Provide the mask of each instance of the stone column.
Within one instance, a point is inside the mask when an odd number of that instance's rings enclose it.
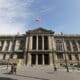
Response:
[[[2,45],[0,40],[0,42],[0,48]]]
[[[28,63],[28,53],[30,41],[30,37],[28,36],[27,35],[26,40],[25,45],[26,43],[25,47],[24,58],[24,62],[26,66]]]
[[[71,41],[69,41],[70,43],[71,50],[73,53],[73,46]]]
[[[53,60],[52,53],[49,53],[49,59],[50,63],[49,61],[50,65],[53,65]]]
[[[4,52],[7,45],[7,41],[4,41],[2,52],[3,50]]]
[[[63,41],[63,46],[64,44],[63,48],[64,46],[63,50],[64,48],[63,52],[65,49],[65,53],[67,50],[67,46],[65,41]]]
[[[55,53],[56,49],[56,42],[54,41],[54,37],[52,35],[51,39],[52,43],[51,41],[52,49],[53,52],[52,55],[54,55],[56,61],[57,59],[58,61],[57,54]]]
[[[13,59],[17,59],[17,54],[14,54],[13,57]]]
[[[42,50],[44,50],[44,36],[42,36]]]
[[[55,52],[53,53],[55,61],[57,61],[58,60],[57,55]]]
[[[80,54],[78,54],[78,57],[80,61]]]
[[[5,59],[9,59],[9,54],[6,54],[6,55]]]
[[[65,61],[65,55],[66,57],[67,62],[69,59],[68,58],[68,54],[65,54],[64,52],[63,56]]]
[[[28,37],[26,37],[25,46],[24,50],[25,48],[24,56],[24,64],[27,65],[27,51],[26,53],[28,46]]]
[[[44,54],[42,54],[42,63],[44,66]]]
[[[36,65],[38,65],[38,54],[36,54]]]
[[[80,51],[79,44],[76,40],[76,44],[78,51],[79,53]]]
[[[37,38],[36,43],[36,50],[38,50],[38,36],[36,36],[36,40]]]
[[[28,66],[31,65],[31,55],[32,54],[28,53],[28,59],[27,64]]]
[[[1,52],[0,54],[0,60],[4,59],[3,58],[3,54]]]
[[[68,59],[68,54],[66,53],[67,51],[67,45],[64,39],[63,40],[62,42],[63,46],[62,45],[63,49],[62,47],[64,53],[63,54],[63,58],[65,61],[65,57],[67,61]]]
[[[54,36],[51,36],[52,41],[51,44],[54,51],[56,50],[56,43],[54,39]]]
[[[32,36],[30,36],[29,46],[29,50],[32,50]]]
[[[12,44],[13,44],[11,40],[9,44],[9,49],[7,50],[11,51],[12,49]]]
[[[72,58],[73,61],[77,60],[75,59],[75,55],[73,54],[71,54]]]
[[[26,42],[25,48],[27,51],[28,45],[28,38],[30,37],[26,37],[26,41],[25,44]]]
[[[20,45],[19,40],[16,40],[15,51],[18,50]]]
[[[52,45],[53,41],[52,39],[51,41],[51,36],[48,36],[49,46],[49,50],[53,49],[52,48],[53,43]]]

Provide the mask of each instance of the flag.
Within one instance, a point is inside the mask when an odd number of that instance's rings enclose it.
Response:
[[[36,20],[35,21],[39,23],[40,21],[41,23],[41,19],[40,18],[36,18]]]

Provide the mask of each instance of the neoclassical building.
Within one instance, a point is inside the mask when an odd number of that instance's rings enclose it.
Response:
[[[0,61],[12,62],[16,62],[18,63],[20,59],[24,64],[29,65],[56,65],[54,66],[65,64],[66,61],[68,65],[69,64],[75,64],[79,63],[80,59],[80,35],[65,35],[61,33],[62,34],[55,34],[54,31],[41,28],[39,28],[32,30],[28,30],[25,34],[19,35],[12,35],[14,36],[6,35],[4,36],[0,35]]]

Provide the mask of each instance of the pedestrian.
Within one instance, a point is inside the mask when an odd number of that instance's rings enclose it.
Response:
[[[57,71],[57,69],[58,68],[54,67],[54,71]]]
[[[18,63],[14,63],[14,65],[13,70],[16,75],[17,64]]]
[[[9,74],[13,74],[14,70],[13,71],[14,66],[13,62],[11,65],[11,69],[9,73]]]

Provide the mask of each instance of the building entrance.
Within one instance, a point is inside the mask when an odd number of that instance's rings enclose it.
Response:
[[[42,65],[42,54],[38,54],[38,64],[41,65]]]
[[[49,54],[44,54],[44,63],[45,65],[49,65]]]
[[[49,65],[49,54],[31,54],[31,64],[34,65]]]
[[[31,54],[32,58],[31,59],[31,64],[34,65],[36,64],[36,54]]]

